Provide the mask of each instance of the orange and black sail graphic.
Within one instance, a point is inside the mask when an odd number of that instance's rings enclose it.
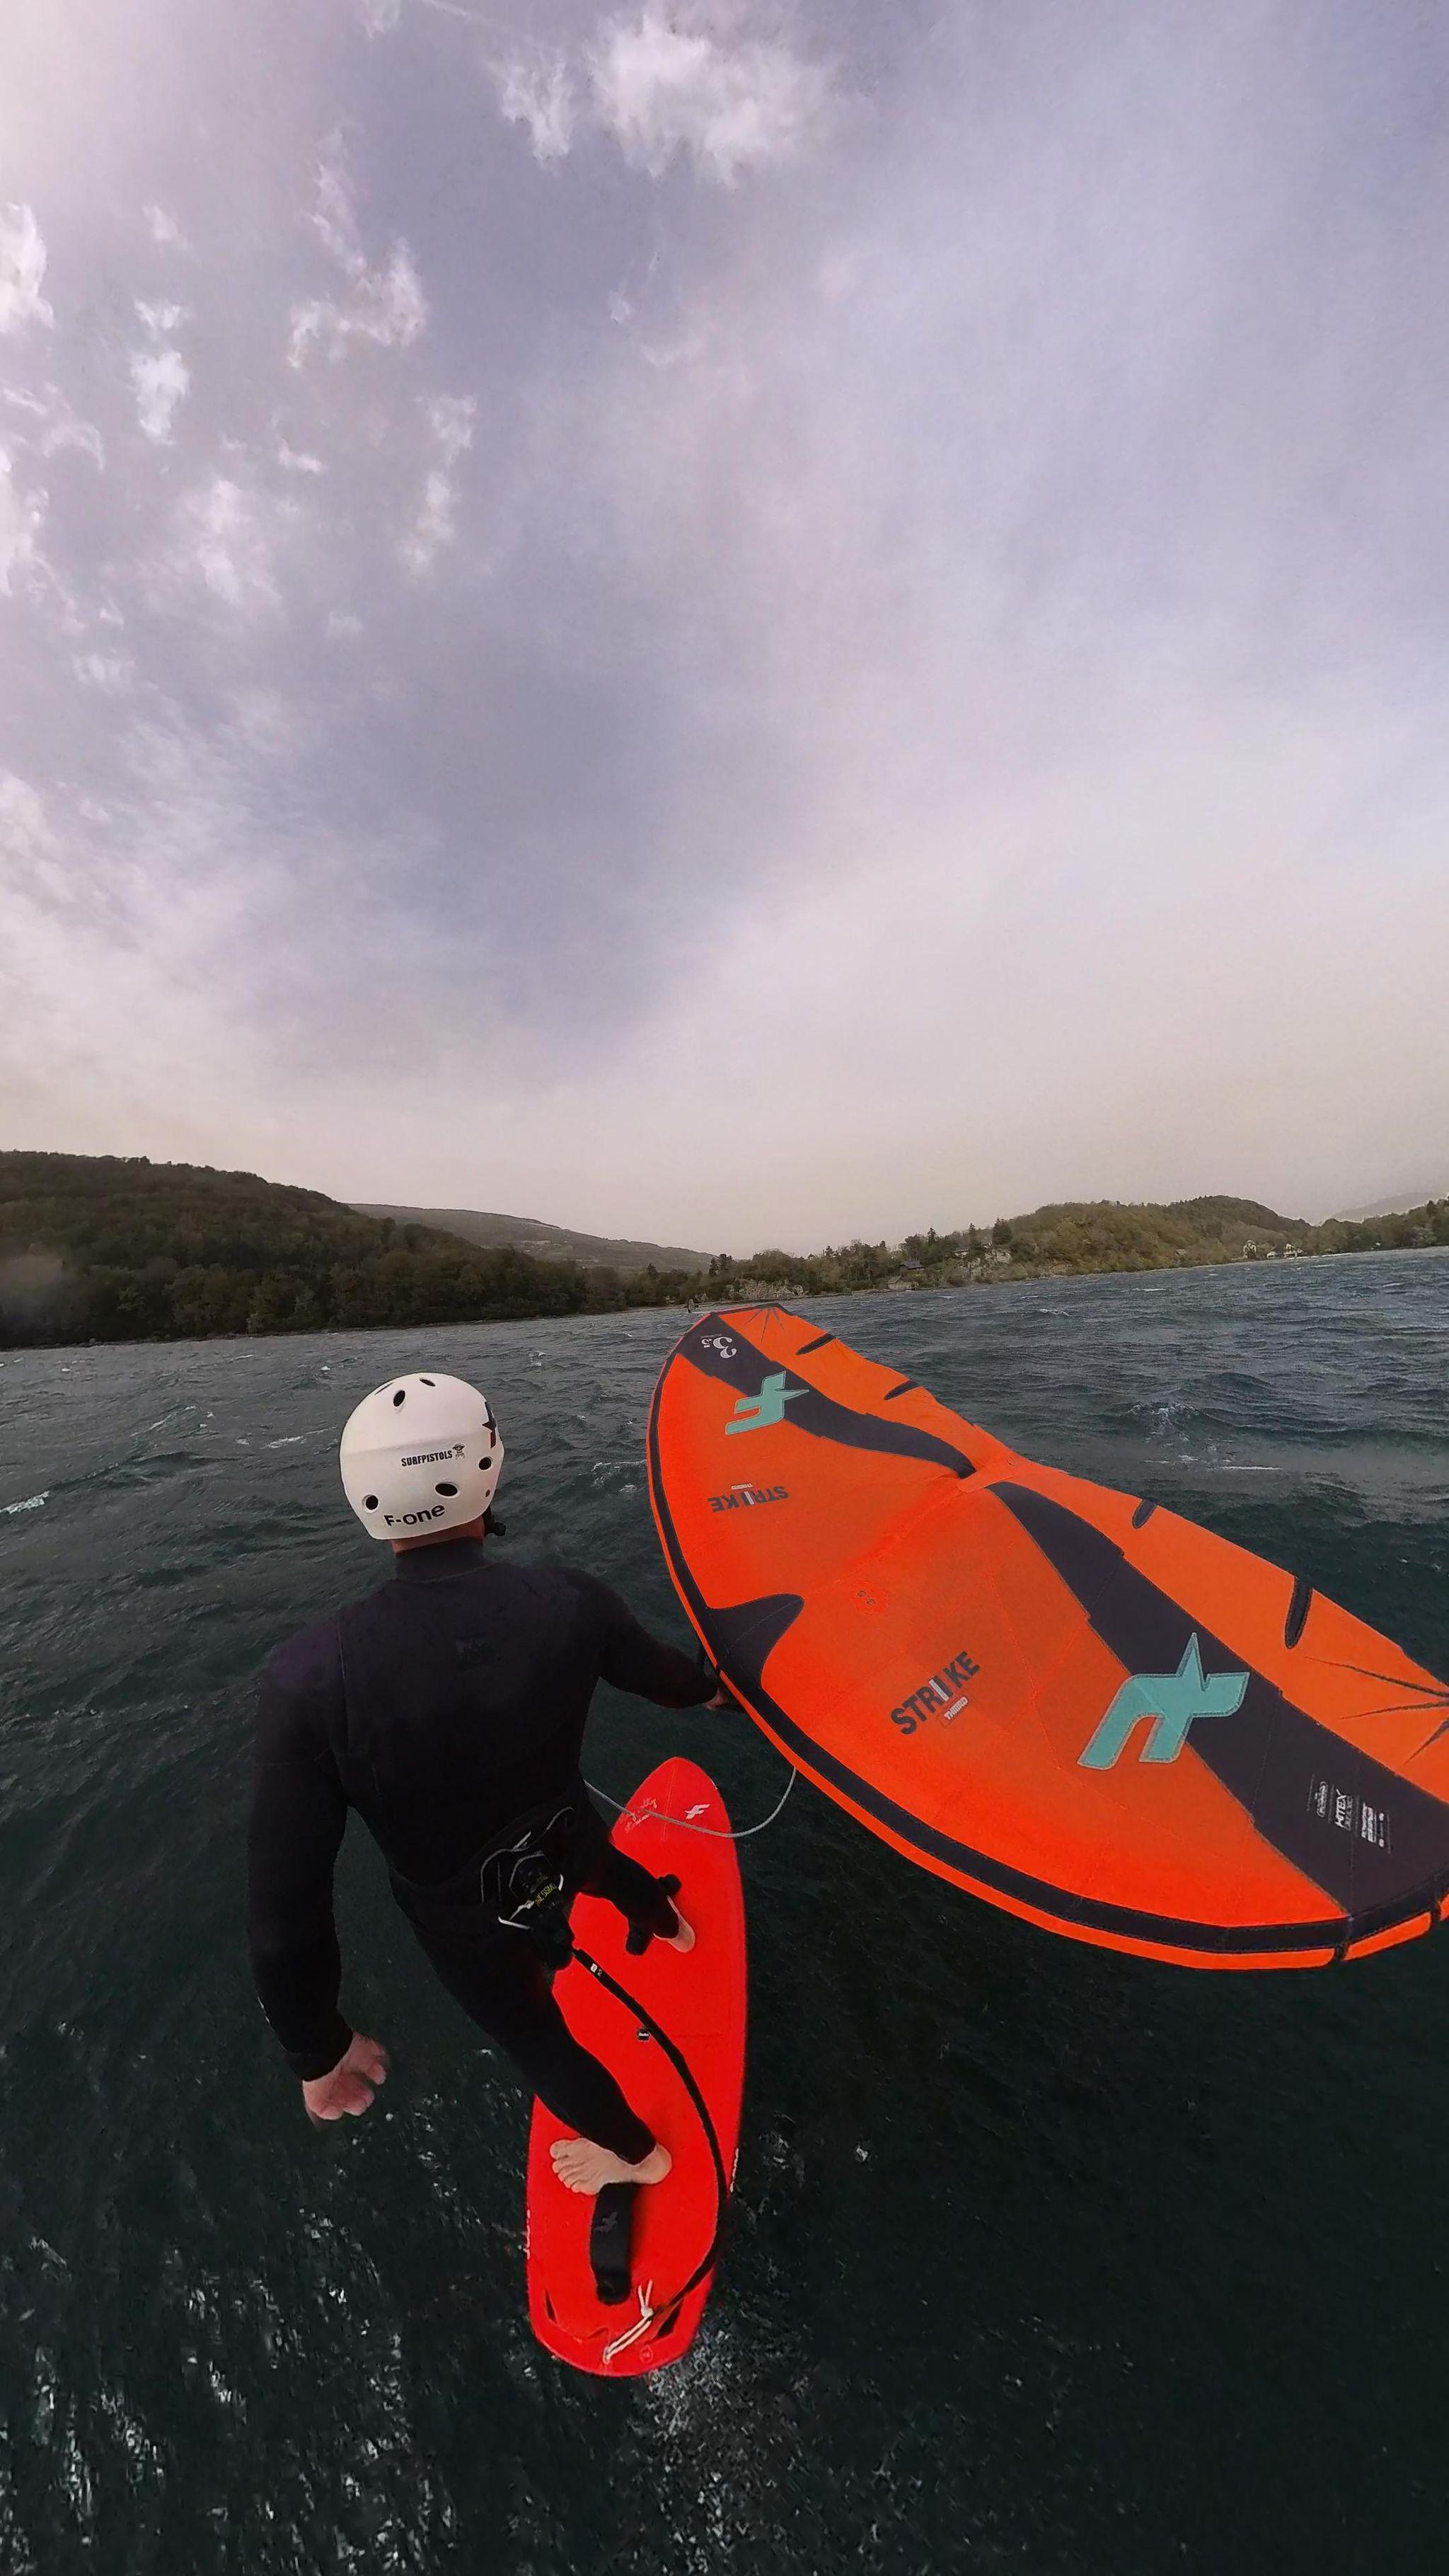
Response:
[[[664,1366],[650,1413],[650,1492],[668,1563],[700,1639],[764,1730],[826,1793],[908,1856],[981,1897],[1074,1937],[1196,1967],[1322,1966],[1427,1932],[1449,1907],[1449,1691],[1380,1635],[1279,1568],[1151,1504],[1032,1463],[796,1313],[765,1307],[698,1318]]]

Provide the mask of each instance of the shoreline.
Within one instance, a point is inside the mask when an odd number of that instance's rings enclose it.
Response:
[[[593,1307],[528,1309],[508,1314],[466,1315],[417,1322],[276,1324],[241,1333],[139,1335],[0,1342],[0,1368],[12,1359],[67,1350],[201,1349],[275,1341],[335,1340],[381,1334],[447,1332],[528,1323],[555,1325],[654,1314],[695,1315],[729,1307],[792,1306],[869,1296],[911,1297],[1042,1286],[1069,1287],[1076,1281],[1183,1276],[1209,1270],[1289,1271],[1305,1263],[1394,1259],[1449,1254],[1449,1244],[1349,1246],[1284,1255],[1261,1254],[1154,1263],[1115,1263],[1092,1269],[1021,1268],[962,1280],[893,1277],[852,1286],[801,1288],[749,1278],[734,1284],[722,1283],[718,1297],[657,1298],[640,1303]]]

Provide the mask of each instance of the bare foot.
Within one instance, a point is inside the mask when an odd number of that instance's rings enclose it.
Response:
[[[652,2184],[662,2181],[671,2169],[672,2160],[667,2149],[657,2144],[641,2162],[632,2165],[595,2142],[581,2137],[556,2140],[550,2150],[556,2176],[569,2190],[592,2196],[611,2183]]]
[[[675,1908],[677,1923],[676,1933],[671,1936],[656,1936],[678,1952],[686,1953],[693,1948],[696,1938],[694,1930],[680,1913],[676,1904]]]

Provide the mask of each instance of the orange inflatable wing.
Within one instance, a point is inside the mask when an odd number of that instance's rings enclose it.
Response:
[[[796,1312],[766,1307],[695,1320],[665,1365],[650,1409],[649,1476],[655,1518],[675,1583],[704,1646],[767,1735],[827,1794],[913,1860],[987,1900],[1074,1938],[1198,1967],[1319,1967],[1429,1931],[1449,1903],[1449,1691],[1381,1636],[1282,1570],[1156,1506],[1030,1462]]]

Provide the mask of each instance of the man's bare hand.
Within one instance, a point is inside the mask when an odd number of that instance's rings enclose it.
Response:
[[[302,2084],[304,2104],[314,2124],[326,2123],[346,2116],[361,2117],[372,2104],[375,2087],[385,2082],[390,2067],[385,2051],[377,2041],[355,2033],[348,2049],[336,2067],[322,2077]]]
[[[739,1704],[727,1687],[722,1684],[720,1688],[706,1705],[707,1709],[712,1711],[738,1710]]]

